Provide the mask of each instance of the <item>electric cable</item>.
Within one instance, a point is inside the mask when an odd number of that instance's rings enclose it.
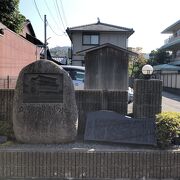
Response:
[[[36,0],[34,0],[34,3],[39,16],[42,21],[44,22],[44,21],[40,13],[39,9],[37,5]],[[58,36],[63,36],[65,34],[61,34],[61,35],[56,33],[53,29],[48,21],[47,20],[47,24],[53,33]]]
[[[36,1],[34,0],[35,7],[41,20],[44,22],[44,21],[41,15],[37,5]]]
[[[65,24],[67,28],[68,26],[67,19],[65,13],[63,5],[62,0],[60,0],[61,4],[61,7],[64,18]]]
[[[56,4],[55,5],[59,16],[61,20],[61,22],[66,33],[66,29],[61,15],[58,4],[57,0],[55,2]]]
[[[61,35],[56,33],[51,26],[47,20],[47,24],[53,33],[58,36],[63,36],[64,34],[65,33],[61,34]]]
[[[48,5],[46,0],[45,0],[45,4],[50,14],[56,25],[59,25],[59,22],[58,24],[56,20],[56,19],[53,14]],[[57,27],[60,29],[63,33],[63,31],[60,26]]]

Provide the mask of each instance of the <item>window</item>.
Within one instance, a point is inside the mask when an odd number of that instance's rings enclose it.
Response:
[[[99,34],[83,34],[83,45],[98,45],[99,43]]]

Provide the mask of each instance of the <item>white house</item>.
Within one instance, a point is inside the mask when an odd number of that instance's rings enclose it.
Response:
[[[176,65],[180,66],[180,20],[178,20],[178,21],[168,27],[164,30],[161,32],[164,34],[171,34],[167,40],[166,38],[164,45],[160,48],[165,50],[167,51],[171,51],[172,53],[171,61],[170,64],[175,65]]]
[[[72,43],[72,52],[71,56],[73,65],[83,65],[84,63],[84,53],[80,54],[76,52],[82,51],[88,49],[92,47],[98,46],[103,44],[108,43],[115,45],[119,47],[127,49],[128,43],[128,39],[134,32],[134,30],[132,29],[127,28],[119,26],[103,23],[98,20],[98,22],[93,24],[89,24],[75,27],[69,28],[68,27],[66,31]]]

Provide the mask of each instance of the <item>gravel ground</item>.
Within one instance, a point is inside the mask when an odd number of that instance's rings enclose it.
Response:
[[[46,151],[51,152],[56,151],[72,151],[91,152],[102,152],[126,151],[145,151],[143,150],[149,151],[156,150],[158,151],[159,149],[153,146],[139,145],[131,145],[115,143],[102,143],[86,141],[85,143],[82,139],[83,138],[78,138],[75,142],[64,144],[24,144],[12,143],[8,143],[0,145],[0,151],[5,151],[3,150],[10,151]],[[177,146],[170,149],[168,150],[180,151],[180,148]]]

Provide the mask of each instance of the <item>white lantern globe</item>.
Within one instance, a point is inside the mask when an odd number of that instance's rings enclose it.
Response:
[[[142,69],[142,73],[145,75],[151,75],[153,72],[153,67],[151,65],[147,64],[148,65],[144,65]]]

